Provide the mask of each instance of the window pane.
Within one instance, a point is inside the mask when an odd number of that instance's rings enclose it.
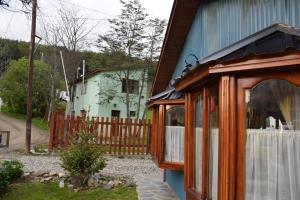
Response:
[[[293,200],[300,199],[300,107],[300,89],[296,87],[287,81],[283,80],[269,80],[261,83],[251,90],[245,91],[246,113],[246,151],[245,160],[246,158],[245,181],[246,186],[245,193],[245,199],[266,200],[276,200],[289,199]]]
[[[215,200],[217,199],[218,183],[218,155],[219,133],[219,89],[218,87],[214,87],[209,89],[208,101],[209,123],[209,144],[210,148],[209,151],[209,199]]]
[[[202,137],[203,139],[203,96],[201,95],[199,95],[196,100],[195,105],[195,136],[194,134],[195,140],[195,182],[196,188],[195,188],[197,192],[202,193],[202,154],[203,150],[202,146],[203,142]]]
[[[183,163],[184,161],[184,138],[185,114],[184,107],[182,106],[166,106],[167,112],[166,110],[165,125],[165,161],[177,163]]]

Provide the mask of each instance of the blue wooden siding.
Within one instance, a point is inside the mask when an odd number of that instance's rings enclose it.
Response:
[[[185,66],[185,60],[188,54],[195,54],[200,59],[210,54],[244,38],[254,33],[275,23],[284,23],[296,27],[300,27],[300,0],[206,0],[201,3],[182,51],[172,78],[175,78],[179,76]]]
[[[179,198],[181,199],[179,200],[185,200],[186,198],[186,194],[184,190],[184,175],[183,171],[178,171],[166,170],[166,181],[168,184]]]

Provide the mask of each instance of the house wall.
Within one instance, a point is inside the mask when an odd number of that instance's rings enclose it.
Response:
[[[246,37],[275,23],[284,23],[296,27],[300,27],[300,0],[203,0],[196,15],[177,64],[176,69],[173,74],[172,79],[180,76],[182,71],[186,65],[184,60],[193,61],[193,58],[188,58],[187,55],[194,54],[200,59]]]
[[[184,175],[183,171],[180,171],[166,170],[166,181],[168,184],[179,198],[181,199],[179,200],[185,200],[186,198],[186,194],[184,190]]]
[[[126,96],[126,93],[122,93],[122,84],[114,78],[110,78],[110,76],[116,77],[117,76],[125,77],[124,73],[120,71],[113,71],[111,72],[105,72],[99,73],[94,76],[87,79],[87,90],[86,94],[81,95],[82,86],[82,82],[80,82],[75,85],[74,106],[75,115],[81,115],[80,110],[85,109],[83,110],[89,111],[89,116],[100,117],[111,117],[111,110],[120,110],[120,118],[126,118],[126,105],[124,100]],[[143,98],[141,100],[140,109],[140,113],[139,118],[142,118],[145,107],[147,96],[147,83],[145,82],[142,94]],[[132,101],[130,107],[130,111],[137,111],[138,94],[129,94]],[[139,87],[141,87],[142,80],[141,79],[143,71],[139,70],[131,73],[130,79],[139,80]],[[99,90],[101,94],[102,93],[111,94],[114,98],[109,101],[111,102],[105,103],[105,99],[107,99],[107,95],[99,95]]]

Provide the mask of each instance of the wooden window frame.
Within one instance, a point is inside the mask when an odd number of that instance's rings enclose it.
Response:
[[[237,126],[238,130],[237,139],[237,159],[236,161],[237,165],[236,188],[236,199],[243,200],[245,195],[245,137],[245,122],[244,124],[245,118],[245,90],[251,89],[260,83],[267,80],[285,80],[298,87],[300,87],[300,69],[296,70],[290,70],[282,72],[263,74],[259,76],[248,76],[242,77],[237,80],[238,84],[238,97],[237,95],[238,101],[238,117]]]
[[[186,145],[189,147],[186,152],[187,159],[185,169],[185,187],[187,195],[187,199],[192,200],[197,200],[208,199],[209,193],[209,149],[209,130],[208,96],[208,92],[215,84],[219,84],[219,135],[218,158],[218,199],[229,199],[234,196],[234,191],[235,187],[234,183],[235,175],[235,141],[236,129],[235,125],[236,113],[236,78],[227,74],[221,75],[218,79],[208,83],[186,96],[186,111],[187,109],[186,123],[190,122],[187,126]],[[195,161],[194,152],[195,150],[194,139],[195,105],[195,98],[202,93],[203,103],[203,108],[202,112],[203,116],[203,127],[202,176],[202,194],[199,194],[195,189],[195,171],[194,173]]]
[[[185,109],[185,100],[181,99],[177,99],[179,100],[158,100],[156,101],[151,103],[150,106],[153,110],[153,128],[152,141],[153,139],[152,145],[153,151],[152,149],[152,154],[154,162],[158,165],[159,168],[171,170],[183,171],[184,167],[184,163],[180,163],[166,162],[164,159],[165,140],[164,134],[165,136],[165,121],[166,107],[167,105],[176,106],[184,106]]]

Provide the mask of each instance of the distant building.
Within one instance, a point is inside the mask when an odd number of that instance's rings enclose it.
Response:
[[[71,112],[77,116],[84,111],[88,112],[88,115],[94,117],[111,117],[111,116],[123,118],[127,118],[126,105],[126,89],[127,91],[125,73],[124,69],[109,70],[105,69],[98,69],[86,74],[85,77],[79,77],[71,87]],[[147,96],[148,87],[147,82],[147,71],[142,68],[140,69],[130,71],[130,76],[128,80],[128,85],[130,104],[130,118],[136,118],[139,98],[140,100],[140,110],[138,118],[142,118],[144,113]],[[143,74],[145,74],[145,81],[142,89],[142,86]]]

